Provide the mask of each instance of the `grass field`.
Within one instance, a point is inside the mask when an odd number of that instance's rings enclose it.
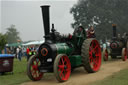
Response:
[[[25,82],[30,81],[32,81],[27,77],[26,70],[27,63],[25,58],[22,58],[22,59],[21,63],[19,60],[15,59],[14,58],[14,63],[13,70],[14,74],[13,75],[10,73],[5,73],[5,75],[0,75],[0,85],[18,85]],[[89,85],[128,85],[128,69],[124,69],[126,70],[121,70],[120,72],[116,73],[109,77],[101,81],[98,81],[91,84]],[[46,80],[48,76],[49,77],[48,75],[51,75],[50,77],[52,76],[53,78],[53,74],[46,74],[45,76]],[[103,64],[106,62],[102,62]]]
[[[26,81],[27,81],[31,80],[27,77],[26,72],[26,67],[27,63],[25,58],[22,58],[22,59],[21,63],[19,60],[15,59],[14,60],[13,73],[14,74],[8,73],[3,74],[5,75],[0,75],[0,85],[20,85],[18,84],[22,83]]]
[[[103,80],[95,82],[89,85],[128,85],[128,69],[123,69],[125,70],[121,70],[121,71],[116,73],[111,76],[106,78]]]

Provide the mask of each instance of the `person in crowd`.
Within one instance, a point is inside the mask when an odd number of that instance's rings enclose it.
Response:
[[[27,62],[29,58],[29,54],[30,50],[28,46],[26,50],[27,58]]]
[[[2,54],[11,54],[11,50],[10,52],[9,48],[5,47],[2,51]]]
[[[19,47],[17,47],[16,50],[16,58],[18,58],[19,54]]]
[[[21,61],[22,54],[22,50],[21,47],[19,47],[19,51],[18,56],[19,61]]]
[[[27,56],[26,53],[26,48],[24,47],[23,46],[22,51],[23,56]]]
[[[117,38],[119,39],[117,40],[121,40],[121,35],[119,33]]]

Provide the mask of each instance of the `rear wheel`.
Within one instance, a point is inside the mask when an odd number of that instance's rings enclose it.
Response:
[[[105,49],[103,49],[103,55],[102,53],[103,59],[104,61],[108,61],[108,51],[105,47]]]
[[[56,78],[59,82],[63,82],[69,79],[71,71],[71,64],[69,59],[67,55],[63,54],[59,54],[56,58],[54,62],[54,73],[56,77]]]
[[[124,48],[122,50],[122,60],[125,61],[127,60],[127,50],[128,49]]]
[[[34,81],[37,81],[41,79],[43,75],[43,73],[39,71],[39,67],[41,64],[40,59],[38,57],[40,56],[36,55],[32,55],[34,56],[31,56],[28,62],[27,69],[27,74],[30,79]]]
[[[92,39],[90,38],[91,39],[86,39],[83,43],[81,51],[82,61],[84,67],[86,71],[90,73],[94,73],[94,72],[98,71],[101,65],[101,49],[99,44],[97,40],[93,38]]]

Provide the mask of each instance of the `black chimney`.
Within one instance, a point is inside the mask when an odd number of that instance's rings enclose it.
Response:
[[[42,15],[44,27],[45,37],[44,35],[46,41],[47,40],[49,39],[49,36],[48,36],[50,32],[50,21],[49,17],[50,19],[49,14],[49,7],[51,6],[47,5],[43,5],[45,6],[41,6],[42,11]]]
[[[114,24],[112,25],[113,29],[113,37],[117,38],[116,37],[117,35],[116,32],[116,25]]]

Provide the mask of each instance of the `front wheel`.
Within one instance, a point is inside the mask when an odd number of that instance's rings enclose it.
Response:
[[[27,69],[27,74],[30,79],[34,81],[37,81],[41,79],[43,75],[43,73],[39,71],[39,67],[41,64],[40,59],[38,57],[40,56],[36,55],[32,55],[34,56],[31,56],[28,62]]]
[[[127,50],[128,49],[124,48],[122,50],[122,60],[125,61],[127,60]]]
[[[56,77],[56,78],[59,82],[63,82],[69,79],[71,71],[71,64],[69,59],[67,55],[63,54],[58,54],[60,55],[56,56],[56,58],[54,62],[54,73]]]
[[[103,49],[103,55],[102,53],[103,59],[104,61],[108,61],[108,51],[105,47],[105,49]]]

